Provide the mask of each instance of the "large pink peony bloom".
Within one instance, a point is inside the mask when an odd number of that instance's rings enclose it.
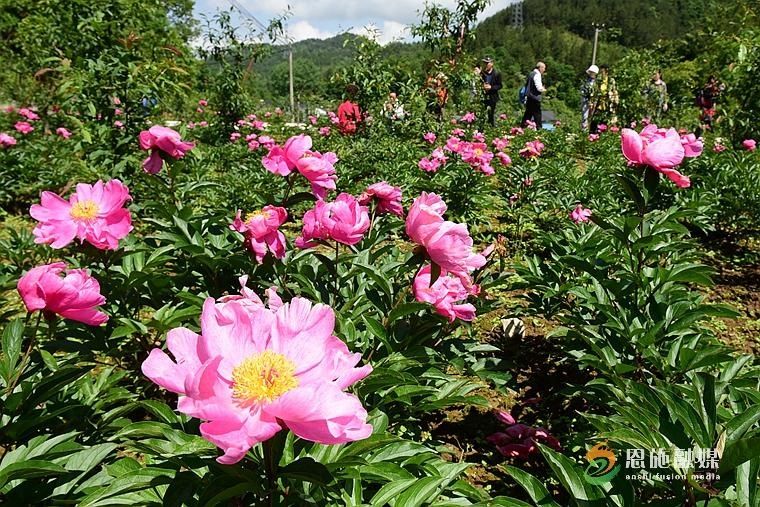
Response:
[[[312,140],[310,136],[302,134],[288,139],[282,147],[275,145],[271,147],[268,155],[262,158],[262,163],[267,170],[275,174],[283,176],[287,176],[296,168],[296,164],[312,146]],[[263,135],[260,140],[261,145],[266,143]]]
[[[436,172],[440,169],[441,165],[440,159],[436,158],[423,157],[418,163],[418,167],[423,170],[427,172]]]
[[[361,241],[364,235],[370,226],[370,221],[367,207],[360,204],[356,198],[349,194],[342,193],[332,202],[318,201],[313,209],[306,212],[304,216],[302,234],[295,241],[296,246],[300,248],[309,248],[315,245],[315,240],[334,240],[345,245],[353,245]]]
[[[58,262],[33,268],[19,279],[17,288],[26,307],[29,312],[40,311],[58,314],[65,318],[95,326],[105,323],[109,319],[106,314],[95,308],[104,304],[106,300],[100,293],[100,284],[83,269],[68,270],[61,278],[61,274],[66,270],[66,263]]]
[[[406,220],[406,232],[414,242],[424,247],[428,257],[442,269],[460,278],[467,288],[472,286],[469,273],[485,264],[486,260],[482,255],[472,252],[473,241],[469,234],[467,224],[457,224],[443,219],[447,206],[437,194],[423,192],[414,202],[409,211]]]
[[[243,298],[227,298],[221,303],[208,298],[203,306],[200,335],[185,328],[174,328],[167,334],[167,347],[174,357],[174,362],[163,350],[154,349],[142,365],[142,372],[155,383],[179,395],[178,411],[205,421],[199,426],[202,436],[222,449],[225,453],[216,460],[224,464],[238,463],[253,446],[270,438],[282,429],[288,429],[300,438],[324,444],[338,444],[367,438],[373,431],[367,421],[367,413],[356,396],[343,390],[370,374],[371,366],[356,367],[361,355],[350,353],[345,343],[333,335],[335,316],[332,308],[321,304],[314,305],[304,298],[295,298],[289,303],[266,307],[258,300],[244,294]]]
[[[378,213],[391,213],[403,218],[402,197],[402,192],[400,188],[391,185],[384,181],[382,181],[371,185],[361,194],[358,200],[359,204],[365,205],[374,200],[378,203],[376,208]]]
[[[18,114],[31,121],[39,120],[40,118],[38,114],[32,110],[28,108],[21,108],[18,110]]]
[[[284,234],[278,230],[287,218],[287,211],[281,207],[268,205],[260,210],[249,214],[243,220],[239,210],[230,228],[244,234],[246,247],[254,254],[258,264],[262,263],[268,251],[276,258],[281,259],[285,256],[286,242]]]
[[[127,187],[118,180],[112,180],[105,184],[100,180],[93,185],[81,183],[76,185],[76,192],[70,196],[68,202],[52,192],[44,191],[41,196],[41,204],[32,205],[30,211],[31,216],[40,222],[33,231],[36,243],[49,244],[54,248],[63,248],[77,238],[82,242],[86,241],[99,249],[117,249],[119,240],[127,236],[132,229],[130,211],[122,206],[131,198]]]
[[[29,123],[24,121],[19,121],[15,123],[14,128],[20,133],[25,135],[30,133],[35,130],[33,126]]]
[[[525,143],[524,148],[519,151],[520,155],[526,158],[534,158],[540,156],[545,146],[540,140],[536,139],[536,140]]]
[[[703,142],[702,138],[698,138],[692,133],[691,133],[681,136],[681,143],[684,148],[684,156],[690,158],[700,156],[703,150]]]
[[[431,287],[431,273],[432,269],[430,265],[424,265],[415,277],[413,284],[413,291],[417,301],[429,303],[435,307],[437,313],[445,317],[451,322],[458,318],[465,321],[472,321],[475,317],[475,308],[472,304],[459,302],[465,301],[470,294],[478,291],[472,289],[468,290],[459,278],[452,276],[442,270],[439,276]]]
[[[472,168],[482,172],[488,175],[491,175],[495,172],[490,163],[494,156],[494,154],[488,150],[487,144],[480,142],[472,142],[470,143],[464,143],[463,147],[460,149],[459,153],[465,163],[469,164]]]
[[[756,148],[756,141],[753,139],[745,139],[742,143],[743,147],[747,150],[750,151],[754,151]]]
[[[163,167],[163,160],[168,157],[175,159],[183,158],[187,151],[193,148],[194,144],[190,142],[182,141],[179,133],[170,128],[157,125],[153,125],[148,131],[142,131],[139,135],[139,141],[141,149],[151,151],[150,156],[143,161],[143,170],[151,174],[157,174]]]
[[[338,162],[338,158],[336,154],[332,152],[328,152],[323,154],[315,151],[306,151],[303,155],[296,163],[296,168],[310,183],[312,192],[318,199],[323,200],[328,190],[335,190],[337,177],[334,165]]]
[[[13,137],[3,132],[1,133],[0,134],[0,147],[6,148],[17,144],[17,140]]]
[[[623,129],[621,136],[623,154],[631,164],[646,165],[665,175],[679,187],[685,188],[690,186],[690,179],[673,168],[682,162],[685,155],[685,150],[680,137],[675,129],[659,129],[653,124],[649,124],[639,133],[629,129]]]

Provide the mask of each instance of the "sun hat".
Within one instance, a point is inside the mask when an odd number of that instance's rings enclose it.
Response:
[[[586,71],[587,74],[594,73],[594,74],[598,74],[599,72],[599,68],[597,65],[593,65],[593,63]]]

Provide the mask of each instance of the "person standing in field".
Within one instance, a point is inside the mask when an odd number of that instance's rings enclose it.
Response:
[[[699,138],[705,130],[712,130],[716,113],[716,104],[720,95],[725,89],[725,85],[721,84],[714,75],[710,75],[707,82],[697,93],[695,99],[695,105],[700,109],[699,116],[700,126],[695,133]]]
[[[648,112],[651,119],[657,122],[661,119],[662,115],[668,111],[668,99],[667,86],[663,79],[659,70],[654,73],[647,87],[644,91],[647,100],[648,108]]]
[[[580,89],[581,101],[581,130],[588,130],[589,126],[589,120],[596,79],[599,69],[596,65],[592,65],[587,69],[585,79]]]
[[[480,75],[484,94],[484,105],[486,110],[488,122],[492,127],[495,126],[495,111],[497,103],[499,99],[499,91],[502,87],[502,81],[501,74],[494,68],[493,59],[490,57],[486,57],[482,60],[485,65]]]
[[[544,62],[538,62],[533,71],[529,74],[526,86],[526,96],[525,111],[522,120],[523,127],[527,126],[529,120],[534,122],[537,130],[542,128],[542,116],[541,103],[543,94],[546,90],[542,82],[542,76],[546,70],[546,66]]]
[[[339,121],[339,130],[345,135],[351,135],[356,133],[358,127],[362,121],[362,115],[360,107],[356,101],[356,97],[358,93],[358,87],[353,84],[349,84],[346,88],[346,96],[345,100],[338,108],[337,114]]]

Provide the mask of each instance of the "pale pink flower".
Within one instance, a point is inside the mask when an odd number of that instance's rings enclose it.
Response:
[[[130,211],[124,207],[127,200],[131,199],[127,187],[118,180],[112,180],[105,184],[100,180],[93,185],[81,183],[76,185],[76,192],[71,195],[68,201],[51,192],[42,192],[40,204],[31,205],[30,215],[40,223],[34,228],[35,244],[49,244],[56,249],[68,246],[76,237],[82,242],[86,241],[99,249],[117,249],[119,240],[127,236],[132,229]]]
[[[423,139],[430,144],[436,143],[435,142],[437,137],[435,133],[431,132],[428,132],[423,135]]]
[[[427,172],[437,172],[440,168],[441,164],[440,160],[435,158],[423,157],[418,163],[418,167],[423,170]]]
[[[25,135],[30,133],[35,130],[33,126],[29,123],[25,121],[17,121],[14,126],[15,130]]]
[[[618,133],[620,130],[620,128],[616,126],[613,126],[609,128],[612,133]]]
[[[510,135],[516,136],[517,135],[521,135],[525,132],[524,131],[522,128],[518,127],[512,127],[510,130]]]
[[[678,133],[673,129],[657,129],[656,125],[650,124],[642,130],[640,134],[630,129],[623,129],[621,137],[622,152],[631,164],[650,166],[655,170],[664,174],[675,183],[677,187],[685,188],[690,186],[690,179],[673,168],[683,161],[685,152]]]
[[[276,259],[280,259],[285,256],[286,240],[279,228],[287,218],[287,211],[281,207],[267,205],[259,211],[249,213],[243,220],[240,209],[229,228],[245,235],[245,246],[253,253],[258,263],[262,263],[267,253],[271,252]]]
[[[67,139],[71,137],[72,133],[65,128],[64,127],[60,127],[56,129],[56,134],[63,138],[63,139]]]
[[[461,137],[465,136],[466,132],[462,129],[460,128],[456,128],[451,131],[451,136],[460,137]]]
[[[537,126],[535,122],[531,120],[526,120],[525,124],[527,129],[532,130],[537,130]]]
[[[258,139],[259,143],[266,149],[271,149],[276,146],[276,141],[272,137],[265,135],[261,135]],[[294,142],[294,149],[298,147],[301,142]],[[309,136],[305,136],[309,138],[309,146],[311,140]],[[297,137],[299,136],[294,136]]]
[[[487,441],[495,445],[498,451],[503,455],[507,457],[513,457],[525,460],[534,454],[539,454],[539,449],[537,443],[541,443],[558,451],[561,450],[561,445],[558,439],[549,434],[547,430],[543,428],[537,428],[517,423],[512,415],[504,411],[500,411],[495,414],[497,419],[508,427],[502,431],[495,433],[486,437]]]
[[[219,303],[210,298],[205,301],[200,320],[201,335],[186,328],[174,328],[167,334],[167,345],[175,360],[159,349],[154,349],[142,365],[142,372],[160,386],[179,395],[178,411],[203,421],[200,427],[201,435],[225,451],[216,461],[224,464],[238,463],[253,446],[270,438],[284,428],[302,439],[328,445],[345,443],[368,438],[374,429],[367,422],[367,413],[356,396],[343,391],[372,372],[371,366],[356,367],[362,358],[359,353],[350,353],[346,344],[334,335],[335,315],[331,307],[297,297],[284,304],[270,291],[270,308],[245,293],[241,297],[230,297]],[[277,304],[272,305],[273,294]]]
[[[461,117],[461,121],[469,124],[475,121],[476,119],[476,115],[472,112],[467,112]]]
[[[482,132],[478,131],[475,131],[472,135],[472,137],[473,141],[480,142],[485,142],[485,136]]]
[[[524,148],[519,151],[520,155],[526,158],[532,158],[540,156],[545,146],[540,140],[536,139],[537,140],[526,142]]]
[[[28,120],[31,121],[39,120],[40,118],[37,113],[36,113],[32,110],[28,108],[21,108],[18,110],[18,114],[22,116]]]
[[[118,120],[114,121],[113,125],[115,128],[122,129],[124,128],[124,126],[123,122],[122,122]],[[160,171],[160,166],[159,169]],[[156,172],[158,172],[157,170]],[[155,164],[155,161],[154,162]]]
[[[443,215],[448,207],[437,194],[423,192],[414,202],[409,211],[406,220],[406,231],[411,240],[424,248],[428,258],[442,269],[460,278],[468,289],[471,285],[469,274],[474,270],[483,266],[487,259],[473,251],[473,241],[469,234],[467,224],[458,224],[444,220]]]
[[[318,119],[317,117],[313,115],[309,115],[308,118],[309,121],[311,125],[317,125],[318,121]]]
[[[554,123],[554,125],[556,128],[560,128],[562,126],[562,122],[560,120],[556,120]]]
[[[361,194],[358,200],[359,204],[363,205],[367,205],[372,201],[376,201],[376,210],[378,214],[390,213],[403,218],[402,197],[402,192],[400,188],[391,185],[384,181],[382,181],[371,185]]]
[[[117,116],[119,116],[123,114],[123,110],[119,108],[116,108],[114,111],[114,115]]]
[[[597,134],[591,133],[590,135],[589,133],[588,139],[590,142],[594,142],[599,140],[600,136],[601,135]]]
[[[446,141],[445,149],[454,153],[459,153],[463,146],[465,146],[466,142],[457,137],[453,136]]]
[[[17,144],[17,140],[13,137],[9,135],[6,133],[2,132],[1,134],[0,132],[0,147],[5,148],[16,145]]]
[[[430,156],[433,159],[438,161],[443,164],[447,162],[448,158],[445,154],[442,148],[438,147],[433,150],[433,151]]]
[[[161,169],[165,158],[179,159],[184,157],[187,151],[193,148],[194,144],[190,142],[182,141],[179,133],[170,128],[158,125],[153,125],[148,131],[142,131],[139,135],[139,141],[141,149],[146,150],[150,150],[150,156],[143,161],[143,169],[150,174],[157,174]]]
[[[756,141],[753,139],[746,139],[742,142],[742,146],[747,150],[750,151],[754,151],[756,148]]]
[[[570,212],[570,217],[576,224],[590,221],[589,218],[592,214],[592,210],[584,208],[582,204],[578,204],[575,209]]]
[[[502,112],[499,116],[499,119],[503,121],[508,119],[507,114],[503,113]]]
[[[231,142],[234,142],[238,140],[242,137],[242,134],[238,132],[232,132],[229,138]]]
[[[414,295],[417,301],[428,303],[434,306],[437,313],[445,317],[451,322],[458,318],[465,321],[472,321],[475,317],[475,307],[471,304],[464,302],[472,292],[466,288],[458,277],[449,275],[445,270],[441,270],[440,276],[431,284],[431,274],[432,268],[429,264],[422,267],[414,278],[413,285]]]
[[[17,285],[18,291],[26,307],[29,312],[39,311],[56,314],[68,319],[95,326],[99,326],[108,320],[108,316],[95,308],[106,303],[105,297],[101,296],[99,283],[85,269],[77,269],[67,270],[64,262],[51,263],[33,268],[20,278]]]
[[[206,127],[208,126],[208,122],[206,121],[202,121],[198,123],[198,126],[202,127]]]
[[[498,152],[496,155],[500,162],[503,166],[507,166],[511,165],[512,162],[510,156],[503,152]]]
[[[320,127],[318,130],[318,132],[321,136],[326,137],[330,136],[331,132],[331,128],[328,126],[323,126],[325,127]]]
[[[202,107],[206,107],[208,105],[208,101],[205,99],[201,99],[198,101],[198,105]]]
[[[608,127],[606,124],[599,124],[597,127],[598,131],[602,133],[606,131],[607,131]]]
[[[199,113],[203,113],[204,111],[204,109],[199,107],[197,109],[196,107],[196,112]]]
[[[498,151],[502,151],[508,147],[509,145],[509,140],[506,136],[501,138],[495,138],[492,140],[492,144],[494,148]]]
[[[250,140],[247,145],[249,150],[251,151],[255,151],[256,150],[260,147],[260,143],[259,142],[255,140]]]
[[[257,140],[257,134],[253,133],[252,133],[245,136],[245,140],[246,142],[250,142],[256,140]]]
[[[309,248],[315,245],[316,240],[328,241],[333,240],[346,245],[354,245],[361,241],[371,225],[367,207],[360,204],[354,196],[342,192],[333,202],[317,201],[314,208],[306,212],[304,216],[302,233],[295,241],[296,246],[300,248]]]

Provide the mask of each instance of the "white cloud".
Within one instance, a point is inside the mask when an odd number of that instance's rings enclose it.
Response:
[[[293,23],[288,23],[287,30],[289,35],[295,41],[299,41],[307,39],[325,39],[334,36],[336,33],[321,30],[314,26],[309,22],[305,20],[303,20]]]

